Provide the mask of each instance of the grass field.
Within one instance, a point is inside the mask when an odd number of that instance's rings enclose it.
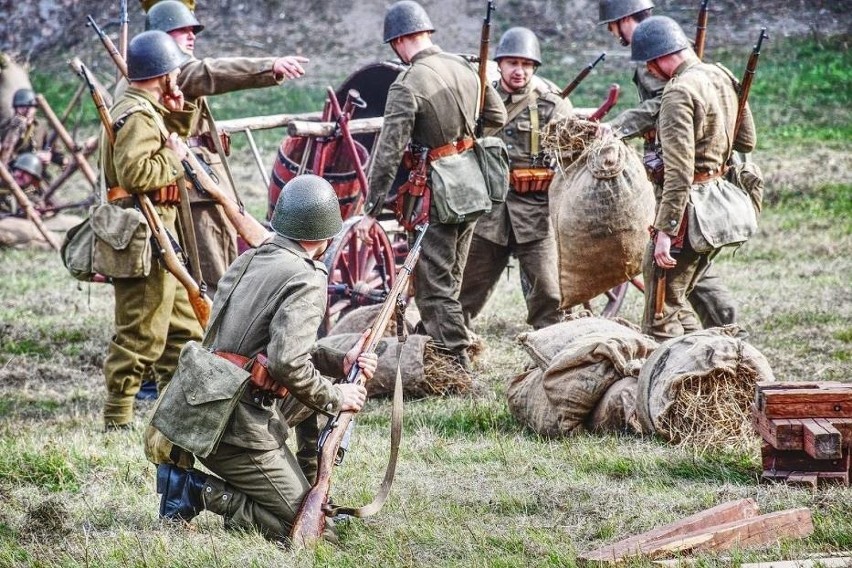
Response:
[[[148,407],[141,407],[133,430],[102,434],[100,412],[104,396],[102,364],[112,325],[112,298],[109,286],[79,284],[71,280],[54,254],[2,250],[0,264],[0,566],[74,567],[235,566],[573,566],[577,553],[655,527],[731,499],[753,496],[764,513],[803,505],[812,509],[816,532],[806,539],[698,558],[698,566],[725,566],[852,550],[852,489],[832,487],[815,491],[759,484],[759,442],[746,451],[697,456],[653,439],[610,435],[548,440],[527,432],[511,418],[505,403],[506,382],[529,362],[513,338],[526,327],[516,270],[511,272],[474,326],[489,345],[477,367],[477,386],[470,395],[408,402],[398,474],[389,503],[377,517],[340,526],[341,548],[323,544],[313,551],[287,552],[255,535],[224,531],[219,517],[203,512],[192,531],[158,522],[153,466],[142,456],[141,435]],[[726,255],[716,265],[741,305],[741,322],[780,380],[849,380],[852,357],[852,212],[849,51],[841,40],[782,40],[771,47],[785,58],[766,56],[752,97],[762,142],[756,158],[768,176],[769,188],[759,234],[734,256]],[[379,480],[386,456],[390,407],[386,401],[372,401],[360,416],[351,451],[335,475],[336,502],[366,501]],[[216,101],[222,117],[238,116],[245,107],[257,115],[318,109],[320,88],[262,93]],[[255,185],[245,193],[255,214],[264,211],[264,196],[243,145],[235,148],[240,179]],[[623,84],[627,104],[633,95],[624,65],[596,75],[583,88],[595,94],[616,78]],[[36,85],[60,109],[74,87],[37,76]],[[642,298],[631,294],[622,314],[637,322]],[[738,74],[745,55],[719,53]],[[261,140],[269,160],[279,140],[271,133]],[[578,96],[577,106],[593,106],[594,98]]]

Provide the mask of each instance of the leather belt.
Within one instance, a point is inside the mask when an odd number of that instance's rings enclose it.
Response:
[[[148,192],[149,197],[154,204],[163,205],[178,205],[180,201],[177,184],[170,184],[154,191]],[[107,201],[112,202],[134,196],[120,185],[107,189]]]
[[[120,186],[116,186],[108,189],[107,194],[107,201],[112,202],[125,198],[132,197],[132,194]]]
[[[460,154],[473,148],[474,142],[474,138],[466,137],[455,142],[451,142],[442,146],[430,150],[428,154],[429,161],[433,161],[438,159],[456,154]]]
[[[728,170],[727,166],[723,166],[718,169],[713,171],[703,172],[694,172],[693,183],[705,183],[712,180],[719,178],[725,175]]]
[[[256,388],[274,398],[285,398],[289,393],[287,388],[274,381],[268,372],[268,360],[266,356],[261,353],[252,358],[242,355],[234,353],[221,351],[213,351],[214,354],[244,369],[251,361],[251,367],[247,369],[250,373],[249,381]]]

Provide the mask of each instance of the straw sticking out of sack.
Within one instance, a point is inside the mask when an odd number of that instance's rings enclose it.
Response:
[[[542,147],[546,155],[550,157],[563,172],[569,166],[584,152],[586,148],[595,138],[598,127],[598,123],[571,116],[560,121],[552,122],[546,125],[542,132]]]

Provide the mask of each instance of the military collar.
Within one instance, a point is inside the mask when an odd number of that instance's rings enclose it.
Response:
[[[289,238],[279,234],[275,233],[273,239],[269,242],[274,246],[284,249],[312,264],[317,269],[327,272],[327,269],[324,263],[316,260],[309,256],[307,252],[298,241]]]
[[[137,98],[141,98],[152,105],[160,114],[169,114],[171,111],[164,106],[148,91],[129,85],[126,90],[125,94],[133,95]]]
[[[510,93],[506,91],[501,80],[497,80],[497,89],[504,103],[516,104],[525,101],[530,95],[532,87],[531,88],[532,78],[525,87]]]
[[[684,53],[684,61],[677,67],[673,73],[672,77],[675,77],[681,75],[689,69],[701,63],[701,61],[691,50],[686,50]]]
[[[433,45],[420,51],[411,58],[411,65],[420,59],[421,59],[434,54],[441,53],[442,49],[437,45]]]

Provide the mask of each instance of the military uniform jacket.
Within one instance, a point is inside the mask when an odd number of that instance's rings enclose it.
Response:
[[[312,409],[330,414],[340,410],[340,391],[314,367],[310,354],[327,304],[327,272],[324,264],[311,259],[297,242],[276,234],[272,241],[261,246],[254,255],[251,251],[240,256],[222,277],[215,298],[211,319],[218,327],[207,342],[212,349],[252,357],[262,352],[268,356],[268,371],[274,380],[287,388],[291,395]],[[282,447],[287,434],[287,424],[283,414],[281,399],[266,405],[252,393],[250,386],[237,405],[222,438],[223,443],[252,449],[269,450]],[[239,277],[246,263],[248,267]]]
[[[636,66],[633,81],[637,88],[640,100],[640,105],[634,108],[625,110],[610,122],[612,128],[615,135],[622,138],[631,138],[642,135],[655,128],[660,107],[662,93],[666,85],[665,81],[657,78],[648,71],[645,65]]]
[[[10,159],[22,153],[35,153],[47,148],[46,141],[48,137],[48,129],[36,119],[28,124],[25,118],[19,115],[14,115],[0,125],[0,155],[8,154]],[[52,151],[51,161],[57,164],[62,164],[62,153]]]
[[[665,88],[661,102],[658,131],[665,168],[665,178],[654,227],[671,235],[677,235],[684,214],[695,174],[720,172],[733,150],[747,153],[752,151],[756,142],[755,129],[751,113],[748,107],[737,139],[733,140],[738,104],[736,80],[730,72],[720,65],[704,64],[691,52],[687,52],[687,58],[675,71]]]
[[[119,186],[131,193],[143,193],[155,190],[175,182],[183,176],[183,168],[177,155],[165,146],[158,125],[166,115],[172,115],[173,122],[183,115],[184,125],[195,109],[192,105],[184,105],[190,109],[173,112],[164,107],[149,92],[129,86],[109,111],[114,124],[115,144],[101,144],[101,162],[107,187]]]
[[[374,216],[379,213],[391,188],[404,150],[409,141],[423,147],[436,148],[470,135],[476,115],[479,94],[477,73],[474,66],[459,56],[442,52],[437,45],[418,52],[412,59],[411,66],[400,74],[389,89],[382,129],[376,144],[369,180],[369,190],[365,212]],[[492,86],[488,84],[482,117],[484,126],[502,126],[506,118],[506,113],[499,96]],[[433,210],[433,219],[438,219]],[[459,107],[461,103],[464,113]]]
[[[534,87],[532,80],[525,89],[509,93],[497,81],[495,86],[506,108],[508,117],[515,115],[503,128],[490,128],[485,130],[485,135],[502,137],[507,146],[511,169],[534,167],[531,145],[532,123],[530,117],[530,105],[535,101],[538,112],[540,128],[551,121],[562,119],[570,114],[572,107],[571,103],[554,92],[544,89],[544,82]],[[511,187],[503,204],[494,204],[491,211],[478,219],[475,234],[499,245],[508,246],[510,233],[514,232],[516,242],[525,243],[551,237],[552,233],[547,192],[535,192],[517,193]]]
[[[276,58],[256,58],[235,57],[231,58],[218,58],[192,59],[183,65],[176,83],[184,95],[185,101],[190,102],[199,109],[192,117],[189,126],[189,137],[196,137],[209,132],[208,121],[209,110],[204,99],[207,96],[254,88],[259,88],[273,86],[281,83],[284,78],[276,78],[272,70]],[[203,146],[196,146],[191,150],[213,167],[220,186],[227,193],[233,194],[233,190],[223,169],[219,155]],[[200,196],[191,183],[188,188],[191,201],[203,200],[212,201],[212,197]],[[167,121],[167,126],[173,126]]]

